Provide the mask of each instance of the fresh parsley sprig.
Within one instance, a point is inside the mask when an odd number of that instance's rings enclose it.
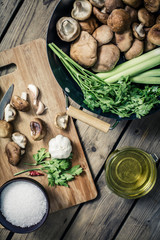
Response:
[[[46,173],[47,175],[48,181],[48,185],[52,186],[56,186],[57,185],[69,187],[68,182],[74,179],[76,175],[80,175],[81,174],[83,170],[80,165],[76,165],[72,167],[72,163],[71,161],[72,157],[72,153],[67,159],[55,159],[51,158],[50,153],[46,151],[46,149],[45,148],[41,148],[41,149],[37,151],[37,153],[33,155],[33,157],[35,161],[36,162],[32,164],[28,163],[28,165],[32,165],[34,166],[41,165],[41,167],[39,168],[29,169],[21,171],[13,175],[15,175],[16,176],[20,174],[34,170],[40,170]],[[49,160],[45,160],[46,158],[50,158]]]

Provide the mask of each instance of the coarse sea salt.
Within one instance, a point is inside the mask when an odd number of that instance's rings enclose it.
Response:
[[[1,211],[6,220],[16,226],[23,227],[21,228],[28,227],[29,227],[36,224],[40,222],[44,216],[47,210],[47,201],[45,196],[43,192],[37,186],[32,183],[24,181],[16,181],[16,182],[9,184],[1,193]]]

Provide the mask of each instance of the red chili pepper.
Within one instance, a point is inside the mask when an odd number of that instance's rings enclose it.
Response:
[[[29,176],[44,176],[44,174],[35,170],[33,170],[29,172]]]

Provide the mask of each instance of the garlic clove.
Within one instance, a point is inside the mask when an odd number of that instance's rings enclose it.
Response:
[[[42,102],[43,101],[38,101],[38,105],[36,113],[37,115],[41,115],[47,108]]]
[[[33,84],[29,84],[28,87],[28,88],[32,95],[33,101],[33,105],[36,106],[37,104],[37,99],[39,95],[39,88]]]

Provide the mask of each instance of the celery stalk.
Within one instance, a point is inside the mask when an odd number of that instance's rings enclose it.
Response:
[[[122,72],[133,67],[135,67],[135,74],[136,72],[136,66],[141,65],[143,69],[143,65],[145,65],[145,62],[149,60],[150,60],[150,68],[155,67],[153,66],[152,65],[152,59],[156,58],[155,57],[160,57],[160,47],[158,48],[157,48],[140,56],[133,59],[125,62],[117,66],[112,70],[108,72],[99,73],[95,74],[102,79],[106,79],[119,73],[124,73]],[[158,64],[159,66],[160,62],[159,58],[157,60],[157,66]]]
[[[160,63],[160,54],[155,56],[150,59],[149,59],[144,62],[137,64],[129,68],[129,67],[116,74],[115,74],[112,76],[105,79],[103,80],[107,83],[113,83],[117,81],[123,76],[124,77],[128,77],[126,76],[132,77],[142,73],[150,69],[159,65]]]

